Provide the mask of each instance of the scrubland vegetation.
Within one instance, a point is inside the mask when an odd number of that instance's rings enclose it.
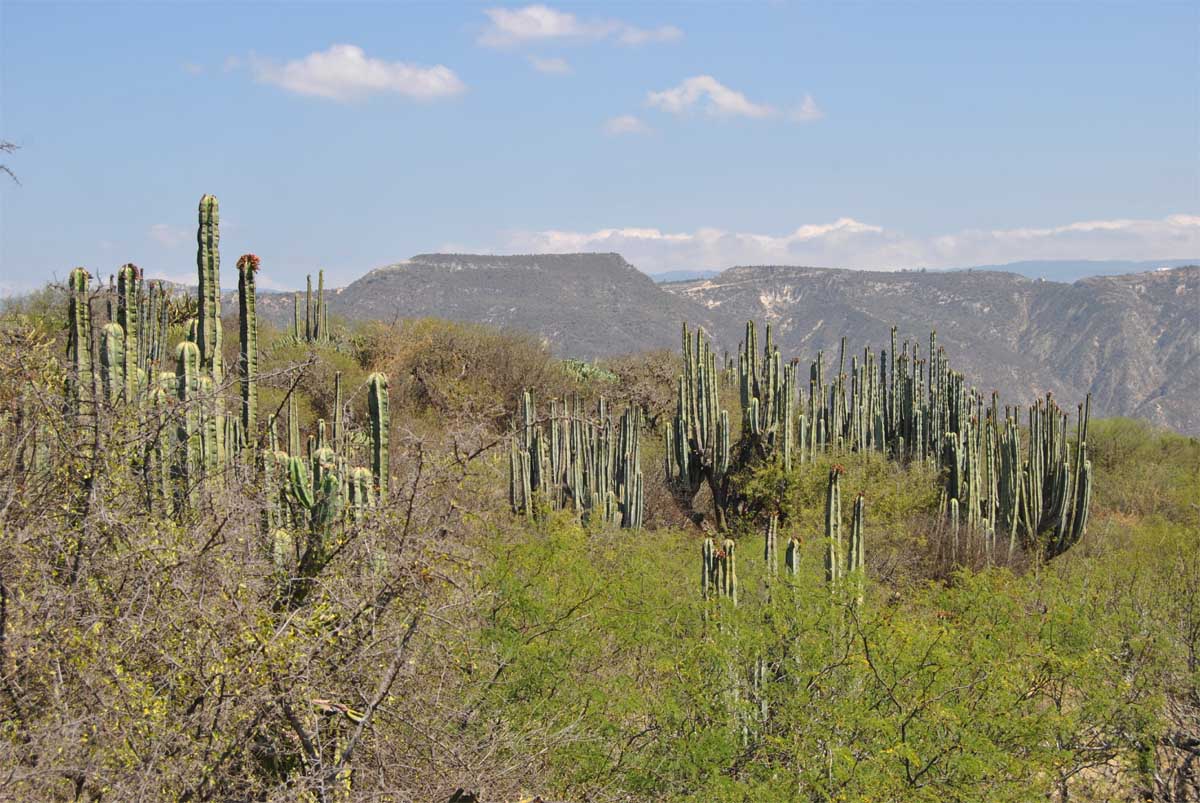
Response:
[[[165,800],[624,801],[1170,801],[1200,796],[1200,442],[1131,420],[1106,419],[1058,436],[1066,492],[1053,516],[1032,515],[1017,497],[1005,513],[1001,448],[1030,451],[1040,435],[961,390],[966,408],[953,435],[908,427],[890,389],[837,426],[839,441],[767,341],[760,388],[742,386],[761,349],[718,363],[701,338],[679,355],[660,351],[590,364],[563,362],[525,335],[433,320],[350,325],[314,311],[285,332],[257,321],[254,369],[247,368],[245,310],[225,315],[218,337],[207,303],[203,204],[200,300],[162,298],[155,341],[193,345],[127,360],[101,324],[129,319],[118,287],[53,288],[6,306],[0,319],[0,800]],[[557,421],[568,444],[590,438],[631,462],[611,488],[584,499],[537,474],[574,449],[554,434]],[[873,359],[837,376],[882,388],[900,373]],[[639,445],[617,444],[617,414],[637,410]],[[911,432],[952,441],[946,452],[924,453]],[[86,385],[72,342],[90,341]],[[833,477],[848,504],[830,520]],[[255,413],[247,427],[247,375],[255,375]],[[602,396],[611,415],[609,436],[593,412]],[[95,319],[75,328],[81,298]],[[861,530],[849,513],[862,493]]]

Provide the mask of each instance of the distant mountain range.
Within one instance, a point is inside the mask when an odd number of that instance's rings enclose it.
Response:
[[[1031,278],[1065,282],[1071,282],[1090,277],[1118,275],[1152,271],[1160,269],[1200,264],[1200,259],[1172,259],[1139,261],[1117,260],[1055,260],[1025,261],[994,265],[972,266],[955,270],[982,271],[999,271],[1015,273]]]
[[[879,272],[780,266],[739,267],[692,280],[658,284],[616,254],[497,256],[426,253],[374,271],[328,296],[332,315],[354,319],[432,317],[479,322],[536,333],[560,355],[586,359],[653,348],[677,348],[681,321],[706,327],[719,349],[736,350],[746,319],[772,323],[784,356],[810,360],[820,348],[831,361],[843,335],[854,353],[886,347],[892,323],[902,336],[926,348],[931,328],[955,365],[982,389],[999,389],[1006,402],[1026,402],[1049,391],[1069,405],[1091,391],[1096,415],[1133,415],[1195,435],[1200,429],[1200,266],[1180,267],[1114,276],[1096,276],[1068,283],[1029,278],[1016,272],[987,270]],[[291,296],[270,295],[260,301],[261,313],[280,322],[291,320]]]
[[[722,272],[718,270],[674,270],[658,273],[650,274],[652,279],[658,283],[663,283],[712,278]]]

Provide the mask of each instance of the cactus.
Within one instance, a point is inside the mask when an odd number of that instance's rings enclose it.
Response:
[[[322,268],[318,273],[318,288],[316,300],[316,312],[313,324],[313,339],[319,342],[323,342],[328,339],[325,328],[326,320],[326,316],[324,296],[324,272]]]
[[[175,475],[178,483],[177,508],[181,509],[194,507],[202,468],[200,417],[198,397],[200,390],[200,356],[198,346],[190,341],[179,343],[176,353],[177,366],[175,380],[178,398],[183,408],[178,425]]]
[[[125,334],[120,324],[109,322],[102,327],[100,348],[99,352],[101,384],[106,401],[111,406],[122,396],[125,388]]]
[[[784,561],[787,572],[789,576],[794,577],[799,573],[800,551],[801,543],[797,538],[791,537],[788,541]]]
[[[89,292],[89,273],[82,267],[70,271],[68,283],[70,293],[69,308],[69,328],[67,352],[69,366],[68,381],[68,398],[74,413],[77,417],[90,409],[94,391],[92,365],[92,325]]]
[[[853,510],[849,550],[847,557],[847,573],[853,580],[855,588],[854,598],[857,605],[862,606],[865,592],[865,563],[863,534],[865,499],[863,493],[859,493],[855,501]]]
[[[220,362],[220,328],[219,221],[218,201],[213,195],[203,195],[199,205],[199,216],[197,261],[199,280],[199,308],[197,345],[200,351],[200,367],[209,373],[214,383],[219,386],[222,380]]]
[[[676,410],[667,442],[666,470],[668,483],[681,495],[689,500],[694,499],[702,484],[707,484],[714,499],[714,514],[719,529],[725,529],[728,491],[727,477],[730,465],[730,438],[728,412],[719,408],[717,363],[709,340],[701,328],[696,330],[694,349],[686,323],[683,327],[683,373],[678,380]]]
[[[735,608],[738,603],[738,583],[736,569],[736,542],[729,538],[726,538],[716,556],[718,595],[729,600]]]
[[[241,420],[245,438],[252,448],[256,441],[258,394],[257,380],[258,370],[258,332],[256,306],[255,276],[260,266],[260,259],[255,254],[245,254],[238,260],[239,282],[240,360],[239,373],[241,382],[242,410]]]
[[[372,464],[372,471],[379,499],[385,502],[388,494],[389,474],[389,431],[390,423],[388,403],[388,379],[386,374],[375,372],[368,377],[369,393],[368,397],[370,421]]]
[[[644,483],[640,467],[640,435],[642,419],[640,409],[628,408],[614,427],[604,398],[600,399],[597,417],[586,417],[578,398],[569,405],[551,400],[549,422],[538,422],[533,395],[525,390],[517,415],[510,447],[509,496],[513,512],[533,516],[538,498],[554,509],[571,509],[589,523],[614,523],[626,528],[641,528],[643,520]]]
[[[844,470],[841,466],[835,465],[830,469],[826,501],[825,522],[826,556],[825,562],[826,580],[831,587],[837,586],[841,578],[842,566],[841,512],[840,499],[840,477]]]
[[[122,345],[123,363],[121,371],[124,381],[124,397],[127,403],[133,403],[137,394],[139,370],[146,371],[140,350],[144,345],[139,337],[139,331],[143,321],[140,315],[140,287],[141,272],[134,264],[125,264],[118,271],[118,314],[117,321],[125,337]]]

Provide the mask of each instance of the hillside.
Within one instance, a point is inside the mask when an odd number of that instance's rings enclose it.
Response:
[[[585,359],[676,346],[681,321],[706,327],[719,349],[735,350],[748,318],[771,322],[786,355],[810,360],[820,348],[833,355],[844,335],[853,354],[868,344],[886,346],[891,325],[926,351],[931,328],[968,376],[1011,399],[1026,399],[1049,392],[1071,404],[1091,391],[1097,414],[1134,416],[1190,434],[1200,432],[1200,413],[1191,402],[1200,391],[1200,267],[1192,266],[1119,276],[1091,277],[1068,285],[1000,271],[879,272],[788,266],[735,267],[711,277],[659,284],[616,254],[505,256],[426,254],[376,270],[328,296],[332,314],[351,320],[435,317],[535,332],[560,355]],[[291,320],[293,304],[290,294],[263,294],[261,313],[281,324]]]
[[[722,325],[716,336],[724,343],[736,343],[742,321],[753,317],[773,322],[785,352],[807,357],[819,349],[834,350],[844,335],[853,348],[886,341],[890,325],[898,325],[901,335],[925,344],[931,328],[970,377],[985,377],[1008,398],[1028,398],[1048,391],[1065,400],[1079,399],[1091,391],[1095,407],[1103,415],[1132,415],[1188,433],[1200,432],[1200,413],[1190,401],[1200,387],[1200,267],[1193,266],[1124,276],[1088,278],[1072,284],[1032,280],[1008,272],[875,272],[767,266],[733,268],[712,279],[666,285],[665,290],[703,304]]]
[[[373,271],[330,297],[331,312],[353,319],[373,318],[384,319],[430,316],[526,330],[538,334],[563,354],[584,358],[676,346],[679,320],[709,323],[706,310],[689,299],[665,294],[653,281],[616,254],[589,254],[505,256],[425,254]]]

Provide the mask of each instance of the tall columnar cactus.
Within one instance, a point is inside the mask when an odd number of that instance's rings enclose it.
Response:
[[[779,517],[775,513],[769,518],[768,525],[765,531],[764,546],[764,558],[766,565],[766,571],[765,575],[768,581],[778,575],[778,537]]]
[[[794,536],[788,539],[787,547],[785,553],[784,563],[789,576],[794,577],[799,573],[801,542]]]
[[[341,449],[345,441],[344,422],[344,405],[342,395],[342,371],[336,371],[334,381],[334,413],[332,437],[335,450]]]
[[[125,335],[120,324],[109,322],[102,327],[100,349],[100,372],[103,392],[108,405],[114,405],[125,391]]]
[[[68,396],[75,415],[79,416],[90,411],[94,391],[92,365],[92,324],[89,294],[89,273],[80,266],[70,271],[68,283],[70,293],[69,306],[69,323],[67,353],[69,366],[68,381]]]
[[[289,393],[288,400],[288,455],[297,456],[301,453],[301,443],[298,405],[295,390]]]
[[[322,268],[318,273],[318,287],[316,299],[316,305],[314,321],[314,327],[313,339],[319,342],[323,342],[328,340],[326,329],[327,317],[325,306],[324,283],[324,272]]]
[[[246,254],[239,259],[237,266],[239,273],[240,367],[242,406],[242,426],[248,444],[253,446],[256,442],[258,395],[257,379],[258,371],[258,324],[256,305],[255,274],[259,271],[260,261],[255,254]]]
[[[388,379],[385,373],[375,372],[368,377],[368,400],[370,421],[372,460],[372,470],[380,501],[386,500],[388,493],[389,473],[389,433],[390,421],[388,403]]]
[[[736,570],[736,542],[729,538],[726,538],[716,556],[716,562],[718,571],[717,578],[717,584],[718,594],[731,602],[735,608],[738,603],[738,580]]]
[[[222,380],[220,362],[220,301],[219,212],[217,199],[211,195],[203,195],[199,205],[199,216],[197,261],[199,281],[199,308],[197,344],[200,352],[200,367],[210,374],[215,384],[219,385]]]
[[[702,560],[701,589],[702,599],[709,602],[727,598],[736,608],[738,587],[736,568],[736,543],[731,539],[724,539],[719,548],[713,538],[706,538],[702,544]]]
[[[139,371],[146,372],[142,355],[145,344],[139,337],[143,321],[140,316],[141,272],[134,264],[125,264],[118,271],[118,313],[117,322],[124,333],[122,374],[124,379],[124,397],[128,403],[134,403],[139,385]]]
[[[703,484],[707,484],[714,499],[714,513],[719,529],[725,529],[731,447],[728,412],[719,408],[718,392],[719,376],[710,342],[701,328],[696,330],[694,349],[688,327],[683,325],[683,373],[678,380],[676,412],[666,439],[666,471],[668,482],[681,495],[689,500],[695,497]]]
[[[539,420],[532,395],[526,390],[517,414],[510,450],[510,501],[513,512],[533,516],[538,498],[552,509],[571,509],[590,523],[612,523],[628,528],[640,528],[643,520],[644,483],[640,466],[640,435],[642,419],[640,410],[629,407],[614,426],[606,401],[601,397],[596,417],[586,415],[579,400],[575,399],[569,404],[551,400],[548,421]]]
[[[791,469],[795,386],[795,363],[783,363],[780,352],[773,343],[771,326],[767,325],[764,350],[759,357],[757,330],[753,321],[747,321],[746,334],[739,357],[739,383],[743,415],[742,452],[750,452],[755,459],[765,459],[778,455],[787,470]]]
[[[830,471],[827,492],[825,518],[826,556],[825,561],[826,579],[832,588],[840,581],[843,569],[843,551],[841,533],[840,477],[843,472],[842,467],[834,465]]]
[[[175,475],[178,485],[177,506],[181,508],[193,508],[196,501],[199,481],[203,467],[201,423],[199,399],[201,383],[199,347],[194,343],[186,340],[177,346],[176,357],[177,364],[175,382],[177,394],[182,407],[178,424]]]
[[[855,601],[859,606],[863,603],[865,592],[865,569],[864,538],[863,534],[865,499],[863,493],[859,493],[854,504],[852,519],[849,549],[847,557],[847,570],[855,585]]]

